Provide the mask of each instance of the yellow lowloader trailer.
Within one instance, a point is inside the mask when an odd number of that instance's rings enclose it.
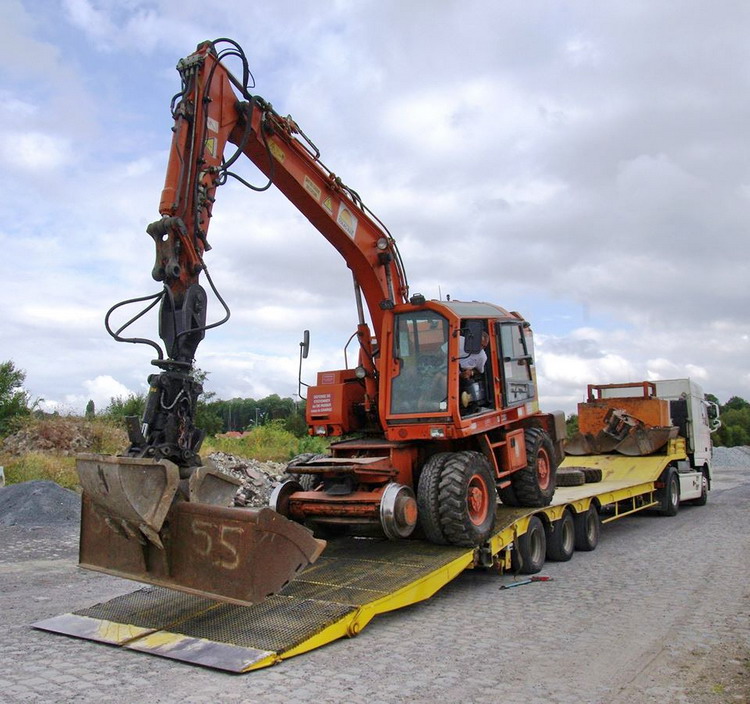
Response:
[[[558,471],[558,488],[550,505],[542,509],[498,507],[496,529],[489,542],[477,548],[435,545],[424,541],[345,537],[330,541],[323,555],[278,593],[251,607],[223,603],[158,587],[147,587],[100,604],[33,624],[37,628],[186,662],[237,673],[261,669],[345,637],[354,637],[377,615],[426,600],[466,569],[483,568],[524,575],[538,573],[546,560],[565,561],[577,550],[590,551],[597,547],[601,525],[649,508],[671,517],[683,502],[705,504],[710,483],[710,453],[696,453],[691,433],[684,428],[678,436],[669,438],[664,446],[648,455],[630,456],[619,453],[588,454],[566,457]],[[631,420],[626,432],[640,431],[639,441],[643,447],[645,424],[633,421],[639,410],[618,396],[610,405],[619,411],[618,422],[625,416]],[[589,404],[602,405],[591,394],[612,395],[600,387],[589,387]],[[646,394],[655,394],[653,386],[635,385]],[[609,419],[609,430],[626,433]],[[679,393],[673,403],[684,405]]]

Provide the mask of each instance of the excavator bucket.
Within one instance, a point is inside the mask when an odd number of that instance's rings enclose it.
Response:
[[[651,454],[663,447],[671,439],[677,436],[678,428],[674,427],[654,427],[650,428],[636,428],[623,440],[616,445],[615,452],[628,456],[643,456]]]
[[[579,432],[566,441],[564,449],[566,454],[574,456],[580,456],[594,454],[594,438],[592,434]]]
[[[193,471],[189,479],[180,481],[178,466],[170,462],[85,454],[78,459],[79,477],[83,488],[79,564],[85,568],[236,604],[252,605],[281,590],[292,578],[320,555],[326,543],[316,539],[308,529],[287,519],[269,508],[249,509],[229,507],[239,482],[214,470],[202,467]]]

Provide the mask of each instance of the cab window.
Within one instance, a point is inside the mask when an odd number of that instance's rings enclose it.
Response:
[[[501,353],[503,376],[503,389],[506,405],[511,406],[535,398],[534,385],[531,367],[533,363],[533,353],[531,337],[524,334],[524,329],[520,323],[504,323],[499,326],[499,341]]]
[[[394,414],[417,413],[429,413],[445,411],[447,407],[448,387],[448,321],[438,314],[431,311],[418,311],[418,312],[399,314],[395,319],[393,356],[399,367],[399,374],[392,379],[390,412]]]

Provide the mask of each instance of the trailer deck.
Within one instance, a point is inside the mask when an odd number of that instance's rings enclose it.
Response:
[[[567,458],[561,466],[587,466],[602,469],[603,481],[558,489],[551,505],[542,509],[498,507],[495,532],[481,556],[482,548],[442,546],[416,540],[391,541],[371,538],[342,538],[331,541],[322,556],[277,594],[251,607],[227,604],[158,587],[145,587],[107,602],[32,624],[36,628],[236,673],[260,669],[342,638],[355,636],[377,615],[426,600],[465,570],[487,561],[487,554],[495,557],[503,569],[510,569],[510,550],[514,541],[526,532],[531,515],[544,515],[549,522],[559,519],[568,508],[576,513],[586,511],[592,502],[616,508],[603,523],[657,505],[655,483],[666,465],[685,458],[684,440],[670,441],[666,454],[638,457],[608,455]]]

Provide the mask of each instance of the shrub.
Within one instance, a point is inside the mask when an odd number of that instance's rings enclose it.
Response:
[[[285,462],[297,455],[307,452],[326,453],[328,443],[320,438],[309,437],[299,438],[284,428],[284,420],[278,420],[256,428],[251,431],[241,438],[230,438],[214,437],[204,443],[203,454],[209,454],[213,451],[219,451],[252,458],[262,461],[270,461]]]

